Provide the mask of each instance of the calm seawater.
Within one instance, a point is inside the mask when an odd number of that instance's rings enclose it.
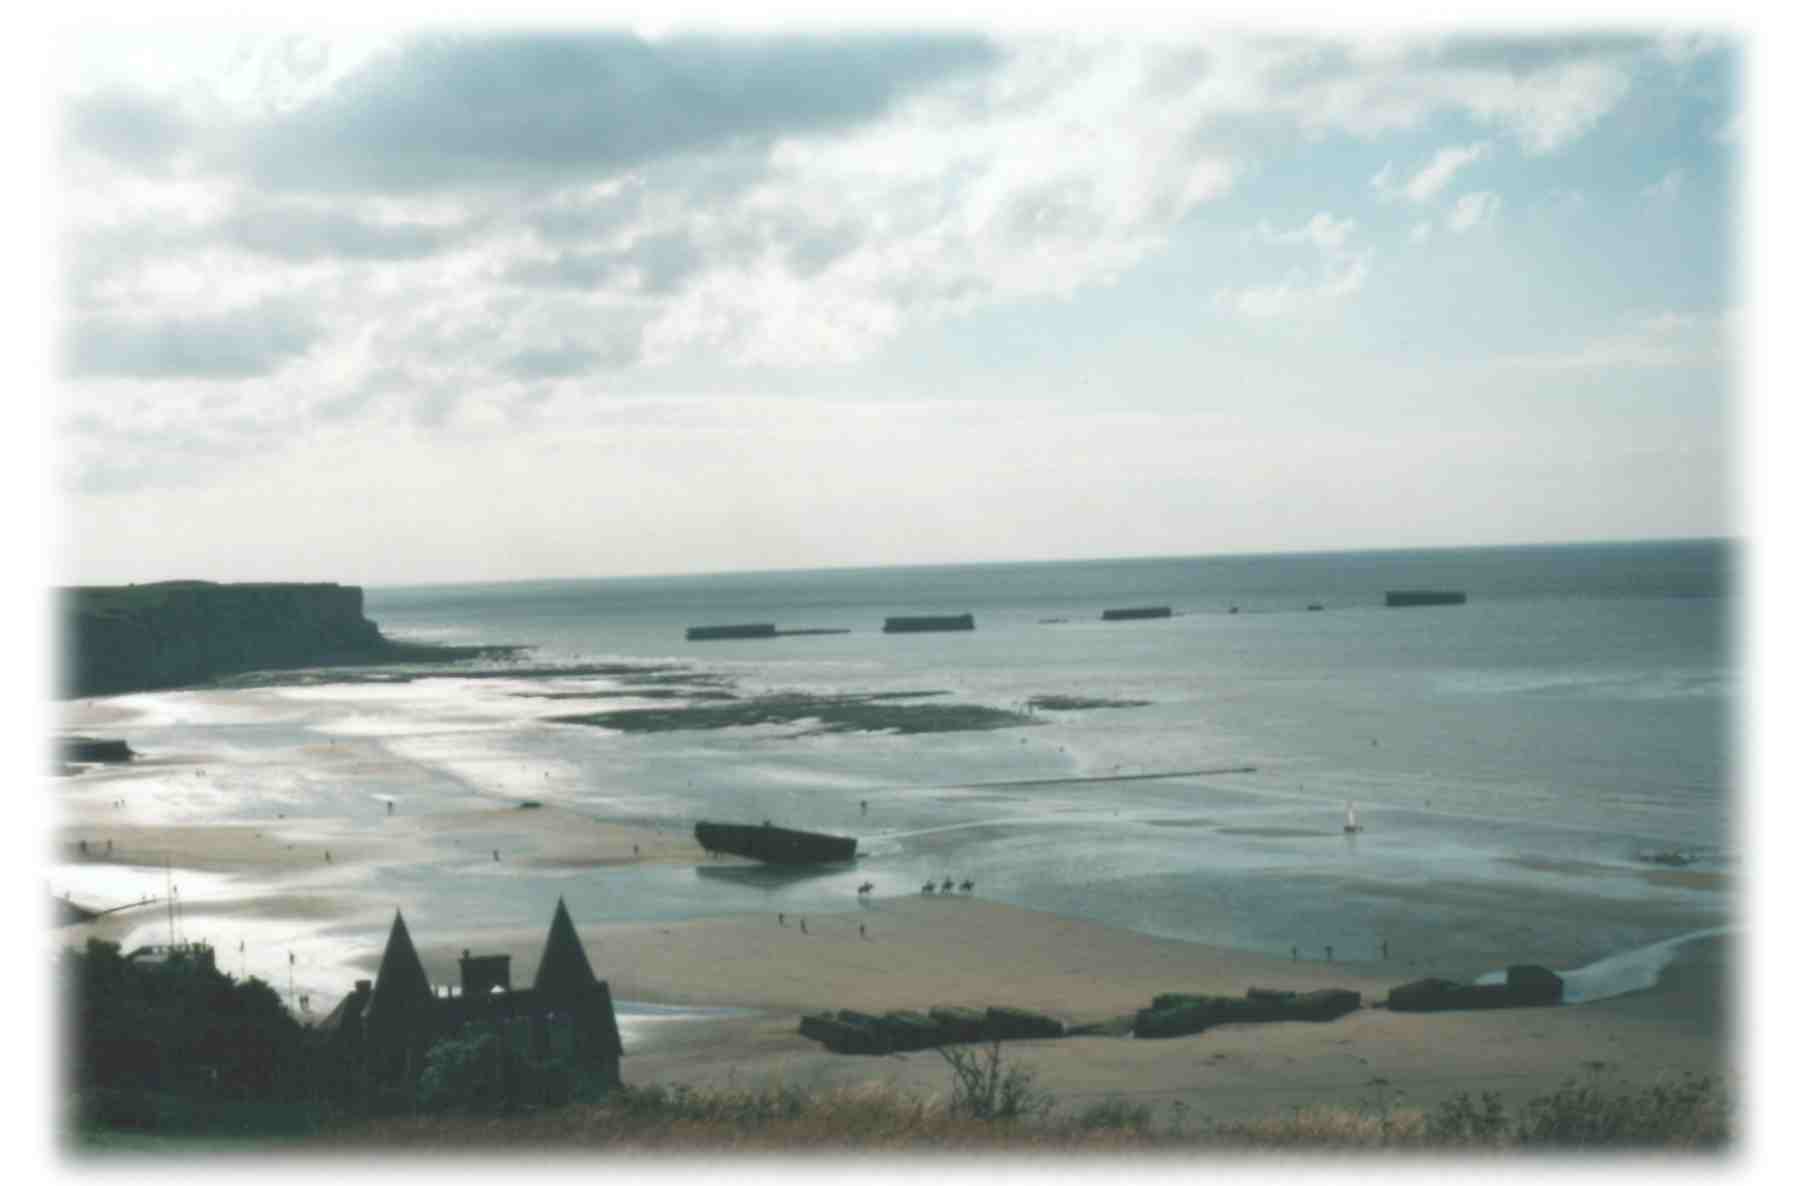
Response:
[[[841,909],[861,878],[901,893],[942,875],[975,879],[982,895],[1168,935],[1275,951],[1388,934],[1407,925],[1406,885],[1448,879],[1475,887],[1456,919],[1435,908],[1434,924],[1574,946],[1594,957],[1667,935],[1625,920],[1549,918],[1504,890],[1526,884],[1653,900],[1674,916],[1704,917],[1717,899],[1626,878],[1591,879],[1574,866],[1637,866],[1643,852],[1672,847],[1695,853],[1699,871],[1728,865],[1734,725],[1740,698],[1733,634],[1735,546],[1718,540],[1597,545],[944,566],[368,589],[367,612],[391,637],[528,645],[530,668],[617,660],[673,662],[732,677],[738,691],[948,691],[943,700],[1013,708],[1040,694],[1147,700],[1148,706],[1040,713],[1034,727],[942,734],[815,734],[778,726],[629,735],[542,718],[627,704],[532,699],[535,694],[605,690],[592,676],[527,675],[516,681],[425,681],[463,701],[457,728],[390,726],[394,752],[493,794],[550,798],[601,816],[687,829],[696,818],[776,821],[860,836],[863,856],[854,869],[794,879],[710,870],[631,869],[588,874],[562,891],[581,920],[693,916],[733,909]],[[685,642],[685,627],[748,622],[850,633],[704,643]],[[978,621],[973,633],[884,635],[886,615],[966,612]],[[1467,605],[1388,610],[1382,594],[1403,587],[1465,590]],[[1170,620],[1101,623],[1103,608],[1170,605]],[[1132,776],[1238,766],[1254,772],[1151,780]],[[1366,831],[1346,838],[1341,827],[1351,799]]]

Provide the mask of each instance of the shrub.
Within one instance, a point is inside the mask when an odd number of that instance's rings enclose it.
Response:
[[[1600,1147],[1714,1148],[1728,1141],[1728,1105],[1723,1090],[1711,1077],[1686,1074],[1678,1082],[1657,1084],[1633,1093],[1606,1093],[1595,1083],[1568,1082],[1548,1096],[1530,1101],[1514,1132],[1519,1144],[1565,1148]]]
[[[1474,1145],[1479,1146],[1494,1146],[1500,1144],[1507,1136],[1511,1124],[1501,1101],[1494,1092],[1483,1092],[1477,1106],[1466,1092],[1459,1092],[1440,1104],[1425,1120],[1424,1138],[1427,1144],[1442,1146]]]
[[[438,1040],[429,1049],[418,1081],[417,1096],[419,1110],[430,1113],[501,1114],[514,1111],[562,1107],[581,1094],[596,1094],[563,1059],[538,1060],[518,1053],[489,1027],[469,1023],[456,1035]]]
[[[949,1112],[982,1120],[1008,1120],[1039,1115],[1048,1111],[1053,1104],[1053,1097],[1035,1086],[1036,1073],[1028,1069],[1004,1065],[1001,1040],[993,1039],[985,1047],[945,1046],[935,1048],[949,1065],[953,1076]]]
[[[187,1093],[222,1100],[291,1100],[303,1097],[310,1086],[303,1028],[286,1012],[275,990],[254,977],[240,983],[204,961],[178,953],[162,961],[141,963],[124,958],[116,944],[90,939],[84,951],[65,950],[60,967],[61,988],[68,1010],[72,1086]]]
[[[497,1112],[505,1096],[505,1052],[494,1033],[468,1025],[459,1034],[433,1042],[426,1056],[425,1065],[418,1079],[417,1099],[419,1108],[427,1112]]]
[[[1133,1104],[1114,1096],[1089,1106],[1076,1116],[1073,1123],[1078,1128],[1087,1131],[1109,1129],[1140,1133],[1149,1131],[1153,1110],[1149,1105]]]

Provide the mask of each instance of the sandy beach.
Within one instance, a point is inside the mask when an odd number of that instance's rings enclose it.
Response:
[[[595,969],[619,1001],[729,1008],[732,1014],[626,1024],[628,1083],[842,1086],[874,1081],[930,1094],[948,1090],[948,1068],[931,1052],[875,1057],[834,1055],[796,1033],[802,1012],[1010,1004],[1046,1012],[1074,1025],[1129,1015],[1165,991],[1239,994],[1250,988],[1353,988],[1372,1006],[1394,985],[1428,975],[1467,979],[1517,961],[1568,967],[1578,952],[1540,950],[1433,957],[1440,936],[1405,934],[1385,960],[1373,949],[1302,953],[1298,960],[1186,942],[980,899],[979,894],[932,895],[890,885],[834,911],[778,919],[771,911],[661,922],[589,923],[576,919]],[[1041,1087],[1073,1108],[1114,1095],[1154,1106],[1165,1118],[1178,1100],[1192,1117],[1245,1118],[1314,1103],[1356,1107],[1395,1100],[1425,1106],[1455,1092],[1495,1091],[1514,1104],[1593,1074],[1621,1083],[1648,1083],[1686,1073],[1728,1073],[1733,999],[1724,937],[1689,942],[1653,988],[1586,1004],[1486,1012],[1400,1014],[1370,1006],[1335,1022],[1223,1026],[1193,1037],[1158,1041],[1100,1036],[1011,1043],[1007,1056],[1036,1072]],[[202,919],[354,936],[351,974],[373,975],[392,906],[355,891],[357,874],[375,866],[479,858],[493,847],[508,865],[571,873],[631,863],[728,868],[735,860],[706,858],[689,834],[606,823],[551,805],[529,810],[472,797],[457,809],[393,816],[279,818],[256,822],[158,824],[114,805],[135,774],[119,766],[56,782],[63,807],[55,857],[77,868],[166,864],[188,876],[218,874],[226,888],[192,907]],[[532,914],[513,928],[478,929],[447,943],[420,938],[421,955],[434,981],[452,983],[460,948],[512,953],[514,983],[530,982],[545,921]],[[1535,908],[1586,911],[1614,923],[1656,908],[1626,897],[1578,901],[1545,885]],[[59,943],[141,934],[148,915],[138,909],[54,931]],[[1406,888],[1426,900],[1465,901],[1479,889],[1448,882]],[[338,990],[312,985],[324,1010],[350,987],[348,974]],[[337,746],[331,761],[357,761],[352,746]],[[1717,914],[1725,912],[1727,886],[1716,880]]]
[[[1164,991],[1239,995],[1249,988],[1353,988],[1372,1006],[1396,983],[1457,970],[1407,962],[1290,960],[1171,940],[972,899],[913,896],[804,920],[744,916],[688,923],[581,928],[591,958],[618,998],[753,1008],[755,1016],[664,1025],[626,1055],[629,1082],[843,1087],[873,1080],[927,1093],[947,1090],[947,1067],[931,1052],[867,1057],[833,1055],[795,1032],[800,1013],[843,1006],[868,1011],[1005,1004],[1044,1011],[1074,1026],[1132,1013]],[[1356,1107],[1384,1096],[1426,1106],[1453,1093],[1495,1091],[1513,1105],[1588,1075],[1634,1084],[1726,1071],[1729,997],[1721,940],[1690,943],[1659,987],[1581,1006],[1409,1015],[1370,1007],[1335,1022],[1223,1026],[1188,1038],[1153,1041],[1094,1036],[1013,1043],[1010,1056],[1038,1073],[1040,1086],[1072,1106],[1116,1095],[1165,1109],[1178,1099],[1194,1117],[1245,1118],[1311,1103]],[[424,951],[427,966],[450,964],[452,951]]]

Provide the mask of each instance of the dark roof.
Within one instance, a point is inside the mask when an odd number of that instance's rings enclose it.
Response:
[[[559,898],[533,985],[533,991],[546,1001],[561,999],[575,1001],[593,989],[596,979],[563,900]]]
[[[365,989],[359,988],[343,998],[335,1008],[314,1026],[315,1032],[336,1039],[341,1036],[355,1034],[371,993]]]
[[[395,918],[376,978],[370,1003],[365,1013],[367,1024],[409,1028],[420,1023],[429,1024],[426,1019],[434,998],[429,981],[400,913],[397,909]]]
[[[594,1016],[599,1019],[603,1027],[596,1037],[599,1049],[613,1056],[620,1056],[623,1052],[621,1037],[617,1024],[615,1011],[607,982],[598,981]]]

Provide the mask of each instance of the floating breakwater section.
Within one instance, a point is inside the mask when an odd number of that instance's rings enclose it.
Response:
[[[906,633],[952,631],[970,631],[975,628],[974,617],[970,612],[958,615],[898,616],[885,618],[883,633]]]
[[[1385,592],[1385,603],[1386,607],[1406,607],[1465,604],[1467,600],[1466,592],[1456,591],[1422,590],[1397,590]]]
[[[1172,617],[1172,609],[1168,606],[1148,606],[1107,609],[1101,612],[1101,620],[1110,621],[1164,619]]]

